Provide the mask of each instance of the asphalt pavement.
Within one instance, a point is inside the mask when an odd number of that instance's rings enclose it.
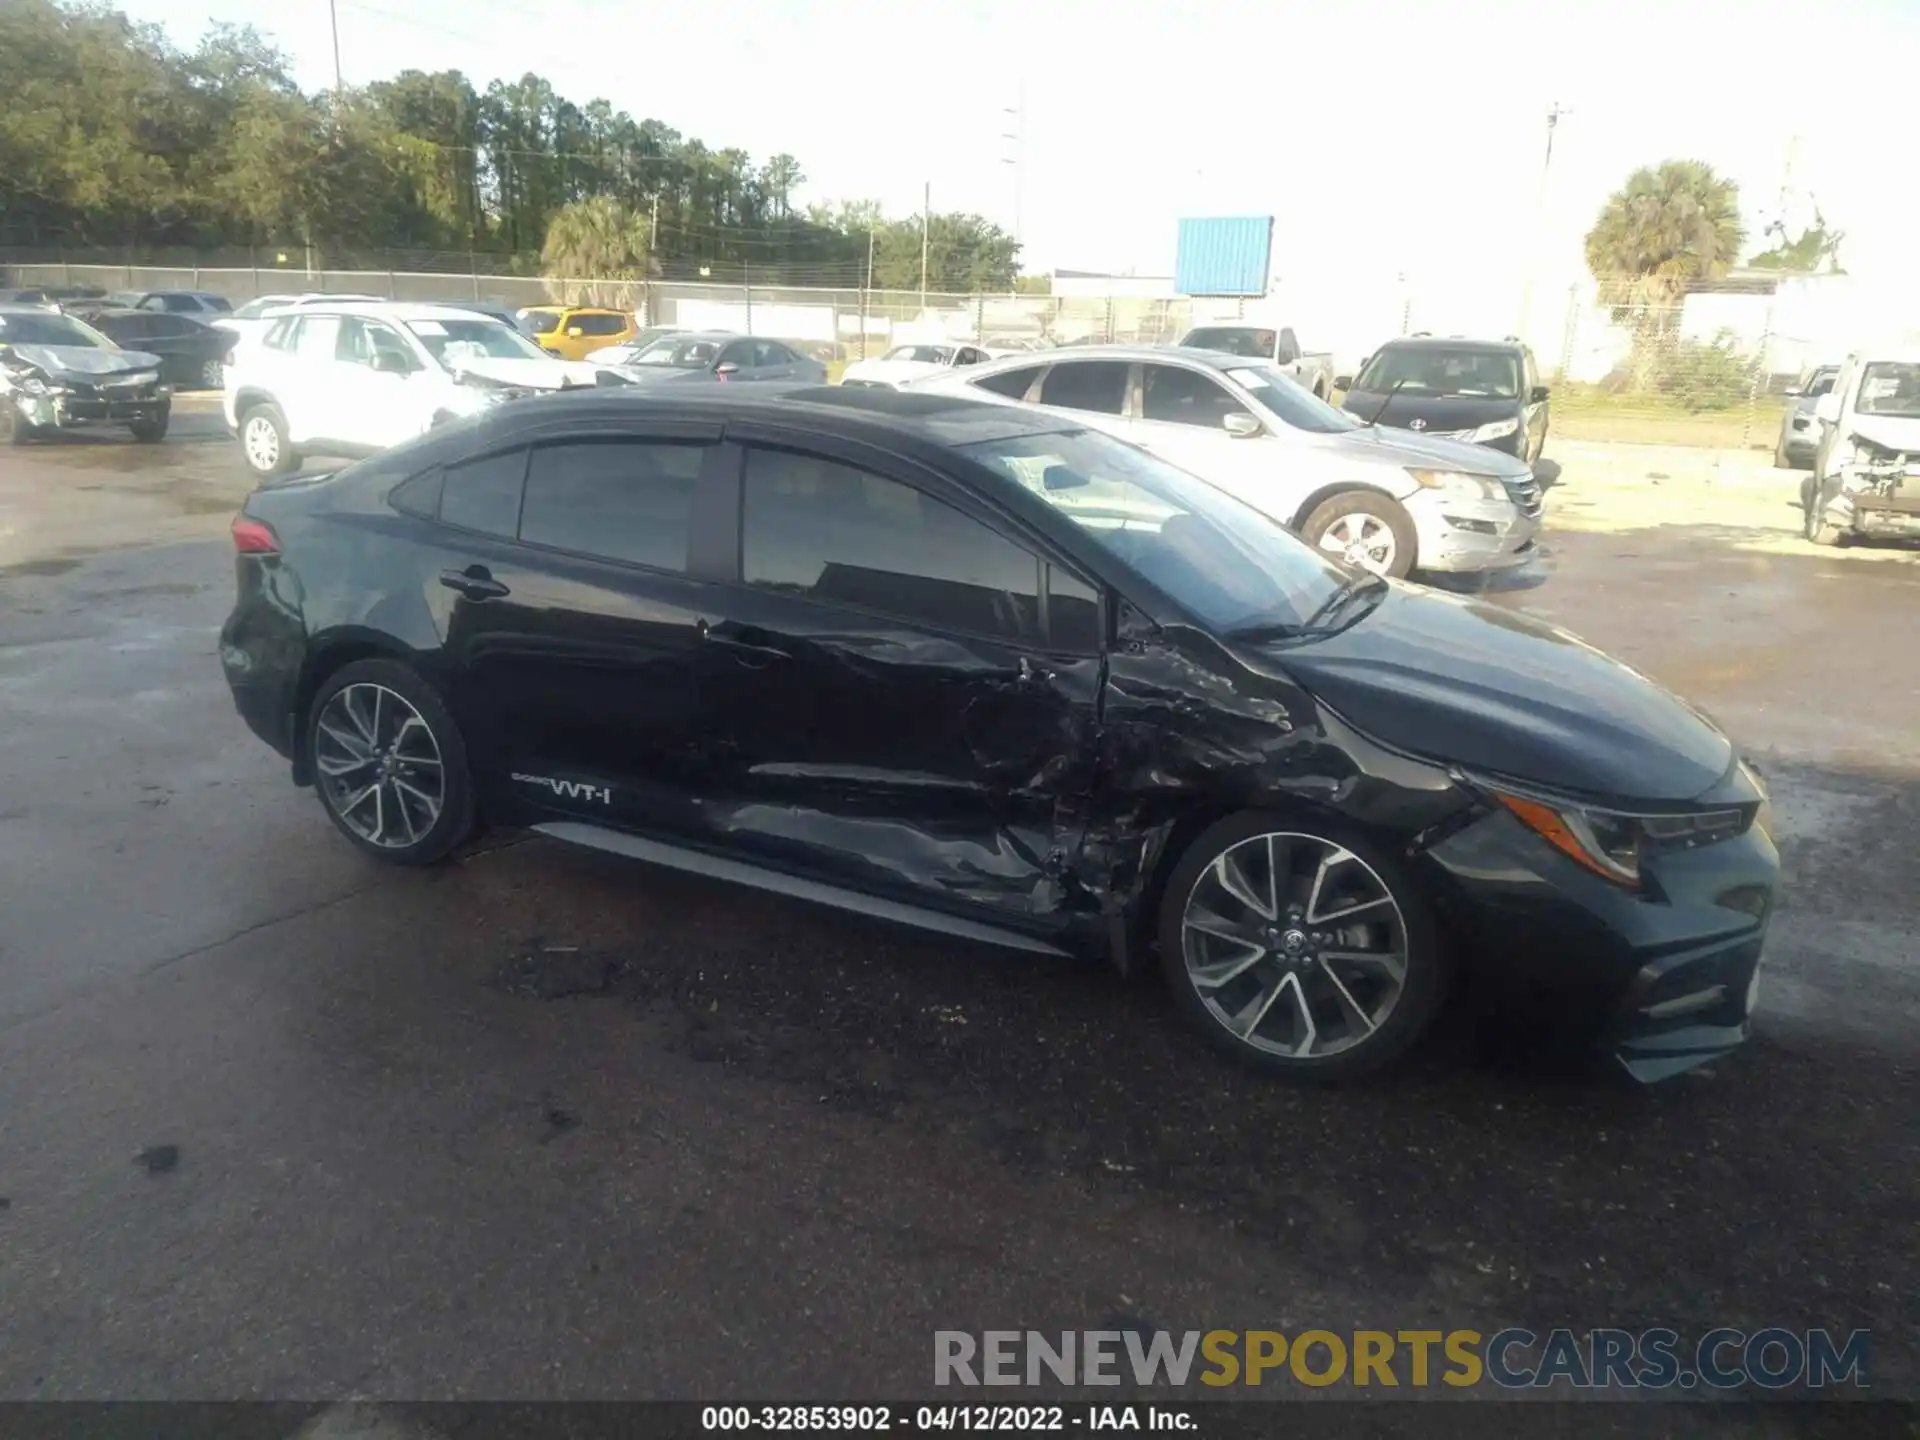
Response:
[[[1403,1069],[1370,1084],[1315,1090],[1274,1085],[1215,1059],[1152,983],[1120,984],[1097,966],[1006,955],[506,834],[431,873],[391,872],[355,855],[234,714],[214,654],[233,579],[225,524],[250,484],[233,446],[205,412],[180,414],[166,444],[54,443],[0,456],[0,1398],[906,1398],[930,1391],[935,1330],[1674,1327],[1871,1330],[1876,1394],[1914,1394],[1920,1019],[1920,734],[1913,641],[1920,567],[1789,548],[1746,554],[1697,526],[1553,534],[1540,572],[1498,598],[1548,616],[1689,695],[1750,748],[1771,779],[1787,877],[1752,1044],[1708,1070],[1650,1090],[1457,1016]]]

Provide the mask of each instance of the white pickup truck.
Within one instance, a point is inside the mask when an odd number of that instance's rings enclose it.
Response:
[[[1267,361],[1277,366],[1320,399],[1329,399],[1333,388],[1334,366],[1331,353],[1303,352],[1291,328],[1243,321],[1195,327],[1182,337],[1178,345]]]

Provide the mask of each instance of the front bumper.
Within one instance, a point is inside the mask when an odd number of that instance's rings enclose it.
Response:
[[[1425,858],[1441,872],[1440,891],[1476,983],[1505,1011],[1518,1014],[1545,1034],[1599,1044],[1635,1079],[1649,1083],[1707,1063],[1746,1040],[1780,868],[1777,851],[1762,824],[1724,842],[1662,853],[1646,863],[1647,891],[1632,892],[1581,867],[1502,810],[1485,815],[1428,851]]]
[[[1418,569],[1442,573],[1479,573],[1504,570],[1529,563],[1536,555],[1541,522],[1537,504],[1532,515],[1510,500],[1458,500],[1437,492],[1423,491],[1403,501],[1414,522],[1417,535]]]
[[[169,408],[172,394],[167,386],[157,384],[134,393],[121,393],[105,389],[50,388],[48,393],[35,395],[15,390],[6,397],[13,404],[19,416],[34,427],[50,430],[74,429],[99,424],[122,424],[155,418]]]

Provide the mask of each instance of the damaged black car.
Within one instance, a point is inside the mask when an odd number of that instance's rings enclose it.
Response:
[[[1762,782],[1723,733],[1686,703],[1566,633],[1501,607],[1352,570],[1182,470],[1066,418],[928,394],[834,388],[768,394],[714,386],[714,394],[602,391],[505,404],[334,474],[267,484],[233,521],[239,598],[221,633],[221,660],[240,713],[363,852],[406,865],[437,861],[489,823],[1026,952],[1102,955],[1122,972],[1158,963],[1186,1015],[1227,1053],[1286,1077],[1342,1078],[1393,1062],[1427,1029],[1458,977],[1548,1002],[1537,1013],[1578,1029],[1645,1080],[1724,1054],[1747,1034],[1778,873]]]
[[[0,438],[16,446],[59,431],[95,426],[125,427],[138,442],[157,442],[166,435],[171,413],[171,390],[161,381],[159,355],[121,349],[107,336],[73,316],[35,306],[0,306]]]

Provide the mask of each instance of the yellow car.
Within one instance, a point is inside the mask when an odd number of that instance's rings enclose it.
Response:
[[[567,360],[580,360],[593,351],[632,339],[638,332],[632,314],[592,307],[534,306],[517,311],[521,324],[548,353]]]

